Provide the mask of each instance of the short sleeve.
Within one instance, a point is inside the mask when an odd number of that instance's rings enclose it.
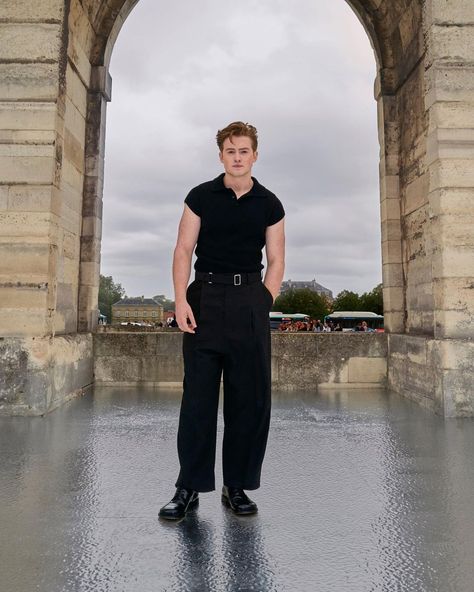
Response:
[[[270,214],[269,220],[267,225],[270,226],[280,221],[285,215],[285,211],[283,205],[279,199],[275,196],[273,196],[273,203]]]
[[[184,201],[196,215],[201,216],[201,201],[199,193],[193,188],[186,197]]]

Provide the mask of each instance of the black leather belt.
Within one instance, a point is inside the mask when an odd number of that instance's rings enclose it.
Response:
[[[250,284],[262,280],[262,272],[234,273],[219,273],[209,272],[195,271],[195,279],[207,282],[208,283],[221,283],[237,285],[246,284]]]

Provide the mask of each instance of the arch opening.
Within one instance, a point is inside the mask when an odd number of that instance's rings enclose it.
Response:
[[[92,70],[98,72],[96,79],[100,81],[89,94],[88,117],[87,125],[91,132],[86,135],[91,139],[86,145],[86,162],[94,162],[94,175],[86,175],[84,203],[89,209],[91,201],[100,202],[100,212],[102,207],[103,171],[105,136],[105,103],[110,98],[107,84],[108,70],[114,44],[127,17],[136,5],[138,0],[121,1],[108,3],[103,12],[97,12],[95,28],[101,31],[91,48],[91,60],[94,65]],[[378,70],[375,88],[379,114],[378,118],[379,138],[381,147],[380,182],[382,189],[386,186],[386,177],[390,177],[391,186],[395,185],[394,180],[399,174],[396,156],[399,150],[398,136],[391,134],[388,143],[385,128],[396,125],[397,110],[392,99],[392,88],[384,94],[382,87],[394,78],[383,73],[389,71],[392,63],[390,46],[385,37],[380,35],[380,25],[377,21],[377,9],[372,1],[351,0],[347,2],[362,23],[375,53]],[[395,287],[402,294],[404,273],[399,262],[383,266],[384,297],[388,303],[395,301],[389,296]],[[404,303],[398,299],[395,310],[386,310],[387,326],[389,331],[403,332],[404,328]],[[82,256],[82,252],[87,253],[95,251],[93,255],[98,262],[100,256],[100,241],[95,237],[88,237],[83,234],[81,243],[85,248],[81,249],[81,264],[86,262]],[[92,331],[97,312],[89,310],[80,310],[78,326],[80,331]],[[393,201],[400,196],[391,194],[390,199],[390,228],[400,225],[400,219],[396,220],[396,213]],[[90,306],[92,296],[89,290],[81,281],[79,302]],[[386,247],[390,247],[392,251],[396,249],[396,244],[386,241]],[[389,208],[382,206],[382,217]],[[382,220],[382,233],[384,233],[384,220]],[[89,291],[88,296],[80,292]],[[395,254],[394,259],[401,259]]]
[[[389,343],[388,366],[388,383],[411,398],[418,398],[412,387],[417,384],[415,391],[421,390],[434,408],[441,404],[441,397],[434,398],[427,383],[421,387],[414,377],[419,369],[414,366],[408,375],[405,369],[411,362],[406,351],[408,335],[431,339],[444,331],[442,317],[436,310],[434,287],[435,266],[431,239],[428,185],[430,162],[426,161],[428,128],[426,105],[433,97],[426,98],[426,39],[423,34],[422,0],[348,0],[349,4],[363,24],[376,54],[378,71],[374,87],[377,104],[380,157],[379,166],[383,289],[385,325]],[[88,101],[84,195],[84,222],[81,243],[81,277],[79,289],[79,314],[78,327],[80,331],[92,331],[95,325],[100,253],[100,218],[102,193],[105,120],[105,104],[108,98],[107,73],[113,46],[122,25],[136,2],[119,0],[95,3],[101,8],[93,13],[89,22],[93,31],[86,53],[92,66],[91,86],[88,90]],[[425,365],[434,374],[437,363],[433,360]]]
[[[107,111],[107,139],[101,273],[116,278],[130,295],[173,294],[169,269],[172,246],[170,232],[179,216],[180,197],[204,177],[212,178],[220,172],[213,128],[236,116],[255,123],[260,133],[260,155],[252,173],[286,202],[292,213],[287,219],[288,246],[286,280],[315,280],[336,294],[346,289],[365,294],[381,283],[380,216],[378,205],[378,149],[375,102],[373,98],[374,56],[364,31],[344,1],[320,11],[310,3],[298,2],[300,10],[267,2],[253,12],[252,24],[242,34],[241,30],[252,1],[225,10],[216,2],[208,2],[204,13],[197,7],[187,10],[188,22],[182,23],[182,10],[168,8],[164,21],[159,22],[160,8],[152,2],[142,2],[132,14],[115,47],[110,69],[114,80],[114,99]],[[273,35],[251,43],[264,22]],[[189,47],[187,42],[194,28],[201,30],[200,38]],[[208,11],[214,11],[214,24],[209,19]]]

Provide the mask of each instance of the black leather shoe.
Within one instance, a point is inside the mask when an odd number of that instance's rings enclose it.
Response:
[[[185,516],[186,512],[198,505],[199,501],[199,495],[197,491],[183,487],[178,487],[174,496],[168,503],[161,508],[158,515],[163,518],[171,520],[177,520]]]
[[[231,487],[224,486],[222,488],[222,494],[221,498],[223,503],[228,507],[230,507],[235,514],[242,515],[253,514],[257,512],[258,510],[256,503],[249,498],[241,488]]]

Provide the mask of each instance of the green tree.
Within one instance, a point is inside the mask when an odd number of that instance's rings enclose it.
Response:
[[[363,310],[361,301],[360,297],[357,293],[347,290],[343,290],[338,294],[334,300],[332,305],[333,311],[354,311]]]
[[[378,284],[371,292],[365,293],[360,297],[361,303],[364,310],[373,312],[377,314],[383,315],[383,297],[382,284]]]
[[[112,317],[112,304],[117,302],[126,295],[124,288],[122,288],[121,284],[115,284],[113,280],[112,276],[104,276],[100,275],[100,280],[98,300],[99,309],[102,314],[106,315],[108,323],[111,323]]]
[[[363,293],[362,296],[356,293],[348,290],[341,291],[336,297],[332,304],[333,311],[364,311],[373,312],[377,314],[383,315],[383,299],[382,284],[378,284],[372,291]]]
[[[321,319],[329,313],[330,303],[326,297],[317,293],[308,288],[298,289],[292,288],[276,298],[273,309],[287,314],[302,313],[308,315],[312,318]]]

